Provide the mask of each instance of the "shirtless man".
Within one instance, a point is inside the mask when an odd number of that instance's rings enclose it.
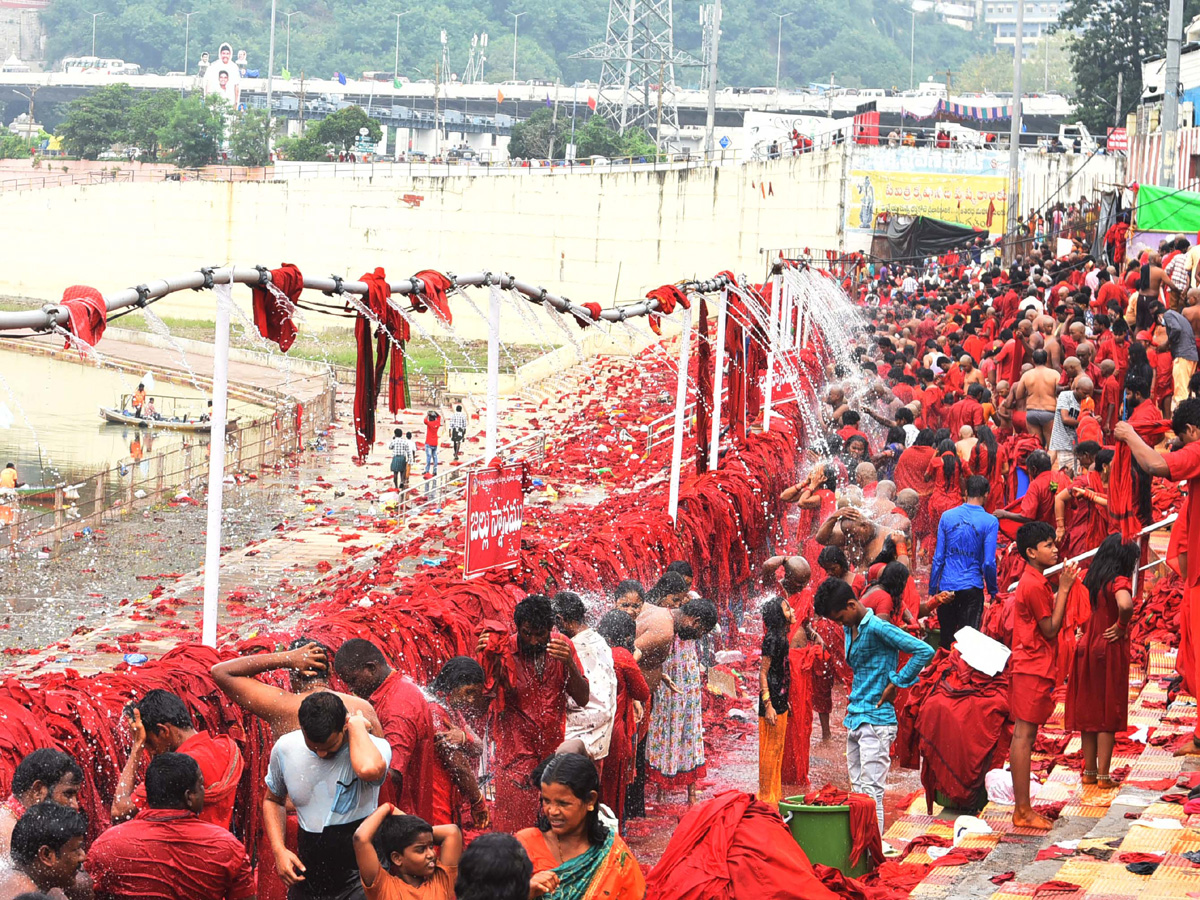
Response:
[[[1160,295],[1164,286],[1170,285],[1170,281],[1161,265],[1161,256],[1157,251],[1153,251],[1148,254],[1149,270],[1149,286],[1144,289],[1139,287],[1137,300],[1138,308],[1147,307],[1160,300]]]
[[[963,464],[969,462],[971,454],[978,441],[973,428],[969,425],[964,425],[960,427],[959,438],[955,443],[956,453]]]
[[[329,679],[330,665],[328,648],[317,642],[300,637],[287,651],[242,657],[219,663],[212,668],[211,674],[222,691],[246,711],[263,719],[271,730],[274,739],[300,728],[298,714],[301,703],[310,694],[331,690]],[[372,734],[382,737],[383,731],[375,710],[369,702],[351,694],[335,692],[341,698],[349,714],[360,712],[366,717]],[[291,692],[259,680],[256,675],[280,669],[289,669]]]
[[[999,380],[996,385],[992,401],[995,408],[993,415],[993,421],[995,429],[1011,432],[1013,426],[1012,421],[1012,410],[1005,402],[1011,392],[1010,384],[1004,380]]]
[[[1180,311],[1187,320],[1192,327],[1194,335],[1200,336],[1200,287],[1189,289],[1186,296],[1186,306]],[[1200,337],[1197,337],[1197,346],[1200,347]]]
[[[964,382],[964,389],[971,384],[978,384],[986,387],[986,383],[982,371],[975,366],[971,355],[963,354],[959,360],[959,367],[963,374]]]
[[[1026,413],[1027,432],[1039,437],[1043,447],[1048,446],[1052,430],[1057,400],[1058,373],[1047,366],[1048,358],[1045,350],[1034,351],[1032,369],[1024,374],[1016,386],[1008,403],[1011,408],[1023,402]]]
[[[849,408],[845,398],[845,393],[843,389],[839,387],[830,388],[826,398],[826,402],[831,410],[826,414],[830,421],[840,420],[841,415]]]
[[[662,667],[671,654],[675,638],[686,640],[695,640],[711,632],[716,626],[716,608],[710,601],[702,599],[690,600],[678,609],[671,610],[645,602],[636,618],[635,648],[642,653],[638,662],[652,694],[663,679]]]
[[[814,538],[819,544],[842,547],[853,568],[862,568],[880,553],[887,538],[891,537],[898,542],[905,540],[902,532],[876,524],[865,518],[857,507],[849,506],[838,510],[822,522]],[[898,560],[911,567],[907,553],[898,554]]]
[[[1050,366],[1055,369],[1060,369],[1064,356],[1062,345],[1059,339],[1054,336],[1057,323],[1051,316],[1040,316],[1035,324],[1039,332],[1043,334],[1044,340],[1043,347],[1048,355]]]

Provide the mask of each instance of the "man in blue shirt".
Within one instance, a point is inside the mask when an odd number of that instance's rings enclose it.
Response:
[[[934,655],[929,645],[880,618],[857,600],[851,587],[839,579],[829,578],[817,590],[813,603],[816,613],[841,624],[845,630],[846,659],[853,672],[853,681],[844,722],[847,732],[847,761],[852,791],[869,795],[875,801],[880,835],[884,833],[883,795],[890,766],[890,748],[897,732],[897,718],[893,705],[898,689],[912,686]],[[898,670],[899,653],[910,654],[910,659]]]
[[[985,477],[976,475],[967,478],[965,503],[944,513],[939,522],[935,554],[929,580],[930,596],[953,593],[953,598],[945,601],[937,610],[940,633],[940,646],[949,649],[958,630],[967,626],[979,629],[982,622],[985,581],[990,595],[994,597],[997,591],[996,549],[998,530],[998,519],[984,510],[984,504],[990,490],[989,482]]]

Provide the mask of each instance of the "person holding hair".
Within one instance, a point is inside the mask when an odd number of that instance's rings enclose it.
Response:
[[[1032,752],[1039,727],[1048,721],[1054,710],[1053,693],[1057,685],[1057,640],[1064,621],[1068,591],[1079,573],[1074,563],[1066,563],[1059,577],[1057,593],[1044,572],[1059,562],[1053,527],[1042,521],[1032,521],[1020,526],[1016,538],[1017,551],[1025,564],[1013,601],[1012,652],[1009,665],[1011,675],[1009,697],[1010,715],[1014,722],[1010,758],[1015,802],[1012,821],[1014,826],[1049,830],[1052,821],[1032,810],[1029,789]]]
[[[535,875],[528,855],[519,841],[512,834],[491,832],[477,837],[463,853],[455,886],[456,900],[534,900],[556,890],[559,884],[557,875],[549,870]]]
[[[367,719],[360,711],[348,716],[344,702],[333,692],[319,692],[306,697],[299,708],[300,729],[280,737],[272,749],[266,779],[267,790],[263,803],[263,827],[269,840],[277,873],[289,887],[289,900],[341,900],[362,895],[352,835],[365,818],[378,807],[379,790],[387,776],[391,749],[386,741],[369,734]],[[297,854],[287,849],[285,842],[287,800],[295,807],[299,826]]]
[[[949,649],[959,629],[969,626],[978,630],[982,623],[985,585],[990,596],[995,597],[998,591],[996,560],[996,548],[999,524],[997,518],[984,509],[992,490],[987,479],[980,475],[972,475],[966,479],[966,502],[942,514],[938,524],[936,548],[929,577],[929,593],[932,598],[945,592],[953,596],[942,604],[937,610],[940,635],[940,647]]]
[[[604,638],[587,625],[587,610],[581,597],[574,592],[563,591],[556,594],[553,601],[559,630],[571,640],[589,686],[589,698],[587,704],[581,707],[568,699],[564,739],[582,741],[589,757],[601,767],[609,754],[617,702],[617,678],[611,649]],[[675,575],[682,587],[682,576]]]
[[[0,861],[8,855],[13,828],[27,809],[39,803],[49,801],[76,810],[80,808],[79,794],[84,785],[83,770],[70,755],[51,748],[42,748],[33,751],[23,758],[13,772],[10,797],[0,805]]]
[[[933,658],[933,649],[926,643],[878,617],[858,600],[853,589],[839,578],[827,578],[817,590],[814,600],[815,613],[844,627],[846,659],[854,674],[844,724],[847,729],[847,761],[852,790],[870,796],[875,802],[880,835],[885,832],[883,796],[891,760],[890,751],[897,732],[897,718],[893,704],[898,690],[915,684],[922,670]],[[899,666],[899,653],[911,655],[903,667]]]
[[[621,610],[613,610],[603,616],[597,626],[597,631],[611,649],[617,685],[617,698],[610,749],[601,774],[601,802],[614,812],[620,822],[624,820],[626,791],[635,771],[635,745],[639,723],[643,720],[650,697],[649,688],[637,662],[640,652],[635,649],[636,624],[633,619]]]
[[[190,712],[179,697],[165,690],[155,689],[147,692],[141,700],[129,704],[124,711],[134,740],[119,779],[111,809],[111,816],[115,823],[131,818],[147,804],[144,784],[134,791],[134,784],[145,755],[153,756],[166,752],[179,752],[193,757],[199,765],[205,780],[205,806],[200,815],[201,820],[229,828],[237,789],[245,763],[237,744],[227,735],[211,736],[208,732],[195,730]]]
[[[51,801],[44,801],[27,809],[13,829],[9,858],[12,866],[0,872],[0,897],[15,897],[25,892],[43,892],[57,896],[76,892],[81,868],[86,858],[84,843],[87,832],[87,820],[82,812]]]
[[[789,694],[791,687],[789,630],[796,617],[786,598],[772,598],[761,605],[763,632],[759,680],[759,799],[772,806],[777,805],[782,795],[782,777],[783,755],[789,711]]]
[[[643,900],[646,890],[644,876],[636,859],[619,835],[601,821],[599,809],[600,780],[594,764],[585,756],[577,754],[558,754],[543,764],[535,774],[540,787],[541,810],[536,827],[522,829],[515,836],[529,855],[535,873],[553,871],[559,878],[559,888],[555,896],[567,900]]]
[[[1082,582],[1088,593],[1092,611],[1071,660],[1065,707],[1065,730],[1081,732],[1084,765],[1081,782],[1108,788],[1115,787],[1110,771],[1116,733],[1127,729],[1130,654],[1128,628],[1134,609],[1131,580],[1139,555],[1137,542],[1122,543],[1121,534],[1110,534],[1102,543]]]
[[[433,779],[433,821],[437,824],[461,824],[461,808],[464,797],[470,806],[473,824],[476,829],[486,829],[490,823],[490,814],[478,780],[478,768],[484,745],[471,721],[481,714],[487,706],[483,696],[485,678],[482,667],[472,657],[458,656],[450,659],[443,666],[428,689],[432,695],[429,705],[433,720],[435,759]]]
[[[453,462],[459,462],[462,444],[465,440],[467,428],[467,419],[461,404],[456,404],[454,412],[450,414],[448,422],[453,449]]]
[[[405,814],[391,803],[385,803],[360,824],[352,837],[361,883],[367,900],[455,900],[454,885],[463,846],[462,833],[457,826],[449,824],[433,826],[421,818]]]
[[[87,866],[97,897],[107,900],[253,900],[257,894],[255,880],[244,845],[226,829],[201,820],[199,814],[205,806],[203,777],[195,760],[185,754],[169,752],[157,755],[149,765],[145,778],[147,805],[135,818],[104,831],[88,851]]]

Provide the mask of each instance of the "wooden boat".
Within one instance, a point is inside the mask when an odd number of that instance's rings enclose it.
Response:
[[[211,422],[205,421],[173,419],[169,418],[148,419],[139,417],[117,409],[100,407],[100,414],[107,422],[130,427],[180,431],[196,433],[211,433]],[[233,424],[238,420],[234,419],[229,424]]]

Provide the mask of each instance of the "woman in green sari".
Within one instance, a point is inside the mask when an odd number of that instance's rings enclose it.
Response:
[[[645,880],[636,859],[618,834],[600,821],[599,802],[600,779],[593,763],[585,755],[559,754],[547,762],[540,777],[541,806],[538,827],[521,830],[515,835],[529,854],[535,873],[551,869],[558,876],[559,886],[545,900],[642,900],[645,895]]]

